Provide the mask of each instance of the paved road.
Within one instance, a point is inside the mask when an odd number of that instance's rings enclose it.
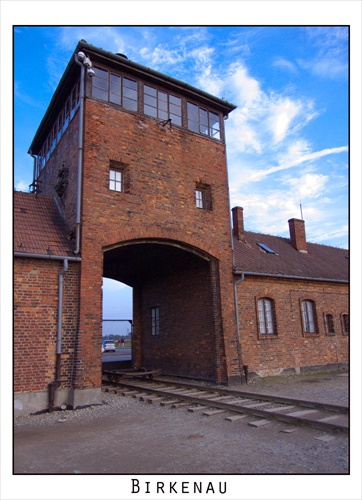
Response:
[[[131,360],[131,348],[116,348],[116,352],[115,353],[111,352],[106,352],[102,353],[102,362],[106,362],[123,361]]]

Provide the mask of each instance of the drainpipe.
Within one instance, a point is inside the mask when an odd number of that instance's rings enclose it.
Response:
[[[85,83],[85,67],[82,62],[78,58],[78,53],[75,56],[75,62],[79,65],[81,69],[80,92],[79,126],[78,135],[78,147],[77,180],[76,203],[76,241],[74,253],[77,255],[80,251],[80,237],[81,215],[81,192],[82,178],[83,156],[83,140],[84,118],[84,97],[85,93],[84,89]]]
[[[74,251],[76,255],[80,253],[80,240],[81,218],[81,194],[83,171],[83,159],[84,139],[83,135],[84,125],[84,114],[85,92],[85,77],[86,73],[91,79],[95,74],[93,69],[91,60],[82,52],[78,52],[75,56],[75,63],[80,66],[81,70],[80,91],[79,127],[78,140],[78,168],[77,183],[76,206],[76,247]]]
[[[58,317],[57,328],[56,351],[56,359],[55,380],[48,385],[49,393],[49,412],[52,412],[54,408],[55,391],[59,388],[60,384],[61,357],[62,351],[62,321],[63,299],[63,278],[65,273],[68,269],[68,260],[64,258],[63,265],[63,269],[59,272],[58,279]]]
[[[240,373],[244,372],[245,379],[246,385],[248,381],[248,366],[243,364],[242,357],[241,339],[240,334],[240,329],[239,312],[238,307],[237,288],[238,284],[242,282],[245,278],[244,273],[241,273],[241,277],[236,281],[234,283],[234,294],[235,308],[236,322],[238,338],[239,348],[240,350],[239,357]]]

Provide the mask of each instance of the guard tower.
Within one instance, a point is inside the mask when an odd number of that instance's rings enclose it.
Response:
[[[240,379],[239,346],[235,317],[229,199],[226,160],[224,121],[235,106],[189,85],[131,61],[125,56],[104,51],[81,40],[78,44],[28,151],[34,158],[34,192],[54,197],[67,227],[68,235],[80,260],[77,349],[73,368],[74,407],[81,392],[100,394],[101,375],[102,278],[107,277],[122,281],[133,288],[133,362],[136,367],[158,368],[167,374],[225,383]]]

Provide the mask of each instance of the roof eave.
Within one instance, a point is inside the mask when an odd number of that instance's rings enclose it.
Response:
[[[243,271],[235,269],[233,272],[234,275],[249,276],[265,277],[283,279],[290,279],[308,281],[328,282],[344,284],[349,284],[349,280],[345,280],[341,279],[325,277],[315,277],[307,276],[289,275],[277,274],[267,273],[248,271]]]
[[[226,116],[237,107],[236,106],[224,100],[207,93],[181,81],[134,62],[126,58],[96,47],[81,39],[78,43],[72,55],[55,91],[28,150],[29,154],[36,154],[43,142],[43,135],[53,123],[53,111],[61,95],[66,88],[69,81],[73,75],[76,75],[79,70],[78,66],[75,61],[75,54],[82,50],[92,54],[97,55],[101,58],[111,61],[119,67],[128,68],[134,73],[138,74],[139,77],[150,78],[157,82],[164,83],[170,87],[181,92],[190,97],[201,100],[204,103],[213,106]]]

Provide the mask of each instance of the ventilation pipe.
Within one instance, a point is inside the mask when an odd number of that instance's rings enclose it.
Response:
[[[52,412],[54,408],[55,391],[59,388],[60,384],[61,361],[62,349],[62,324],[63,302],[63,280],[65,272],[68,270],[68,260],[64,258],[63,265],[63,269],[59,272],[58,281],[58,318],[57,327],[56,350],[56,359],[55,376],[55,380],[49,384],[49,412]]]

